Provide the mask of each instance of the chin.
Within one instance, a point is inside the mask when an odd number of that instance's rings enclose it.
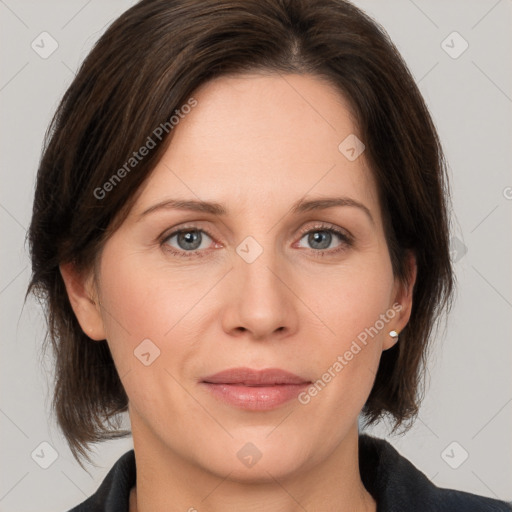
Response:
[[[237,436],[228,442],[228,446],[220,445],[214,449],[205,450],[201,454],[201,464],[211,472],[224,478],[229,474],[229,480],[241,483],[258,483],[273,482],[275,478],[280,481],[309,468],[314,462],[314,458],[306,446],[307,440],[289,439],[286,443],[280,437],[265,439],[269,432],[267,428],[265,434]],[[205,455],[209,458],[204,460]]]

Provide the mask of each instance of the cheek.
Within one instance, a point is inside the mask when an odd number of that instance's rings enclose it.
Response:
[[[110,349],[121,374],[121,365],[125,372],[134,367],[138,368],[141,362],[133,356],[149,352],[152,357],[159,352],[160,363],[167,358],[167,350],[172,344],[173,360],[189,357],[194,353],[190,319],[209,302],[201,298],[215,283],[215,278],[200,277],[191,271],[183,270],[178,271],[156,265],[149,265],[143,254],[130,254],[121,258],[122,250],[106,247],[102,257],[101,282],[101,299],[103,306],[103,321]]]
[[[171,377],[176,373],[174,366],[181,367],[186,365],[186,361],[195,354],[189,333],[182,328],[186,325],[186,314],[194,297],[197,303],[199,293],[189,293],[193,297],[183,297],[182,290],[186,284],[185,280],[163,279],[162,273],[142,264],[142,259],[136,255],[117,257],[121,251],[105,250],[102,259],[101,282],[101,298],[103,306],[103,318],[108,344],[119,375],[131,403],[139,411],[145,411],[144,415],[159,422],[159,416],[154,413],[161,408],[160,400],[162,396],[181,396],[182,390]],[[174,410],[174,403],[167,403],[168,414],[182,414],[182,411]]]
[[[336,272],[331,273],[322,294],[316,286],[315,292],[308,295],[310,302],[316,305],[310,309],[319,312],[319,316],[326,328],[323,336],[318,335],[318,342],[313,358],[319,371],[316,390],[312,390],[312,396],[323,395],[323,401],[330,402],[329,408],[352,410],[359,410],[366,400],[374,380],[382,352],[382,342],[391,328],[390,324],[397,313],[390,305],[394,281],[390,262],[382,255],[372,261],[366,259],[366,265],[358,265],[345,270],[340,269]]]
[[[164,321],[164,316],[159,314],[158,307],[155,303],[155,285],[143,267],[136,264],[136,258],[132,255],[128,255],[122,248],[120,244],[111,239],[104,249],[101,262],[101,294],[103,322],[108,343],[120,374],[122,374],[120,366],[126,371],[134,362],[134,352],[143,340],[149,339],[158,347],[158,338],[162,329],[157,323]]]
[[[305,297],[314,312],[318,312],[319,317],[328,329],[326,340],[332,340],[336,348],[341,348],[367,329],[372,327],[387,310],[390,306],[392,295],[394,280],[390,261],[382,254],[375,254],[375,258],[366,258],[345,267],[330,270],[323,279],[305,277],[303,288]],[[379,321],[380,331],[386,332]]]

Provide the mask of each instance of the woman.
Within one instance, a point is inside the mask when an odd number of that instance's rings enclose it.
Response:
[[[74,511],[261,510],[265,511],[511,510],[505,502],[436,487],[385,441],[359,433],[358,417],[371,424],[388,414],[397,428],[411,422],[418,412],[423,359],[438,315],[449,306],[453,287],[448,240],[447,187],[441,146],[427,108],[406,66],[385,33],[358,9],[344,1],[259,0],[255,1],[143,0],[123,14],[104,34],[86,60],[57,110],[39,169],[30,234],[33,274],[29,290],[40,293],[48,303],[49,333],[56,356],[55,411],[75,457],[86,459],[89,443],[131,434],[118,429],[119,412],[129,412],[134,448],[118,461],[97,492]]]

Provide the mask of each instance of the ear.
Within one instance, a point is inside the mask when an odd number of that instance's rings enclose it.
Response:
[[[85,334],[92,339],[100,341],[106,339],[99,301],[94,284],[94,280],[92,272],[87,275],[79,273],[73,263],[67,263],[59,266],[61,275],[63,279],[70,302],[77,319]]]
[[[417,275],[417,266],[415,254],[411,251],[407,251],[406,264],[407,282],[405,283],[395,277],[395,284],[393,293],[394,297],[392,304],[394,309],[397,313],[391,322],[387,326],[388,331],[395,330],[398,334],[403,330],[409,321],[412,309],[412,303],[413,291]],[[387,350],[396,344],[399,338],[394,338],[386,333],[383,345],[383,350]]]

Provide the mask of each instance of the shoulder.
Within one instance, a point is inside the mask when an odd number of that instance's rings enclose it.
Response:
[[[136,470],[134,449],[132,449],[121,456],[110,470],[95,493],[86,500],[67,512],[127,512],[129,509],[129,496],[131,488],[135,485],[136,479]]]
[[[512,505],[504,501],[489,498],[462,491],[437,487],[426,476],[404,457],[387,441],[361,433],[359,440],[359,462],[361,477],[365,486],[378,502],[378,512],[396,512],[410,510],[417,512],[453,512],[457,511],[472,512],[512,512]]]

